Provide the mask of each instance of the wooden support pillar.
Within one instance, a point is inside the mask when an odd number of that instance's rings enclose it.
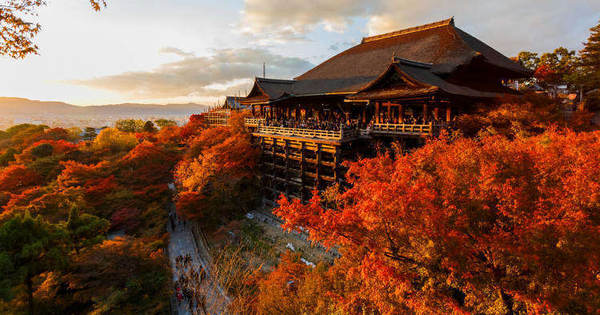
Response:
[[[317,145],[316,159],[317,157],[316,170],[317,179],[316,184],[316,189],[320,189],[321,181],[321,159],[322,161],[321,152],[321,145],[319,142]]]
[[[289,119],[290,119],[290,108],[287,108],[286,111],[286,118]]]
[[[403,122],[403,106],[404,105],[400,104],[398,106],[398,123],[402,124]]]
[[[273,106],[269,106],[269,110],[270,112],[269,116],[272,120],[273,116]]]
[[[424,123],[428,118],[428,112],[427,114],[428,109],[428,105],[426,103],[424,104],[423,105],[423,117]]]
[[[447,122],[451,122],[451,107],[447,105],[446,108],[446,120]]]
[[[289,187],[290,183],[289,166],[290,162],[289,157],[289,140],[283,140],[285,141],[285,145],[284,149],[285,153],[285,194],[289,199]]]
[[[259,105],[260,117],[263,118],[264,118],[264,109],[263,105]]]
[[[272,159],[273,163],[272,176],[272,186],[273,190],[277,190],[277,179],[276,181],[277,176],[276,171],[277,173],[276,154],[277,138],[273,138],[272,143],[272,148],[271,146],[272,152]],[[276,199],[279,196],[275,196]]]
[[[301,147],[301,162],[300,166],[301,170],[301,199],[302,203],[306,202],[307,197],[306,199],[305,187],[306,183],[305,174],[306,169],[305,164],[306,164],[305,159],[305,142],[302,142]]]
[[[392,122],[392,116],[391,109],[392,103],[388,102],[387,105],[387,117],[388,121]]]
[[[339,177],[339,170],[341,163],[341,153],[340,148],[339,146],[335,146],[334,161],[334,176],[335,182],[338,182]]]
[[[366,104],[363,108],[362,113],[362,123],[365,124],[367,123],[366,118],[366,110],[367,112]]]
[[[434,109],[434,117],[437,121],[438,120],[440,116],[439,115],[440,113],[439,106],[436,106]]]
[[[375,122],[378,123],[380,123],[380,103],[378,100],[376,103],[375,117],[376,116]]]

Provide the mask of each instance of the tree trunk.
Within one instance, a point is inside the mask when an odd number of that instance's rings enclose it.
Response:
[[[34,313],[34,306],[33,291],[33,287],[32,276],[28,275],[27,275],[25,280],[27,288],[28,300],[28,313],[31,315],[35,314]]]
[[[514,315],[514,304],[512,296],[509,296],[511,295],[505,293],[503,289],[499,289],[499,294],[506,309],[506,315]]]

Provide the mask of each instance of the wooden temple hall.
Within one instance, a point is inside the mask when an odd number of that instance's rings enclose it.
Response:
[[[368,150],[369,143],[402,139],[420,139],[438,134],[442,128],[451,128],[457,116],[473,110],[477,105],[506,94],[519,93],[502,85],[503,81],[532,76],[532,72],[455,26],[453,18],[442,21],[366,38],[359,44],[335,56],[292,80],[257,78],[250,93],[238,101],[251,110],[252,116],[244,121],[253,132],[254,139],[263,150],[262,175],[266,203],[272,203],[281,193],[307,201],[313,188],[323,189],[336,182],[343,182],[342,162]]]

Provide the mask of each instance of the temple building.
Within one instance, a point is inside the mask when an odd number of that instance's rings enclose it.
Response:
[[[252,129],[255,142],[263,148],[262,179],[265,190],[265,201],[270,204],[281,194],[307,200],[315,187],[321,190],[337,182],[343,184],[342,162],[366,151],[370,143],[395,140],[419,139],[436,135],[444,128],[452,128],[452,122],[460,115],[474,110],[476,106],[504,95],[519,93],[503,85],[504,81],[530,77],[532,72],[455,26],[453,18],[446,20],[362,39],[361,43],[331,58],[293,80],[256,78],[252,89],[246,97],[237,101],[251,110],[252,117],[246,119],[246,125]]]

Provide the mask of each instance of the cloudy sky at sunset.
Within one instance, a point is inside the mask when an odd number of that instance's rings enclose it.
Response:
[[[56,100],[81,105],[133,102],[159,103],[192,102],[212,104],[227,94],[245,93],[250,88],[254,76],[262,76],[262,61],[267,62],[267,77],[291,78],[299,75],[313,66],[359,42],[362,37],[454,17],[458,27],[480,39],[506,55],[512,56],[523,50],[546,52],[562,45],[571,49],[579,49],[600,17],[600,0],[513,0],[495,1],[467,0],[327,0],[108,0],[108,7],[99,13],[93,12],[88,2],[80,0],[48,0],[48,5],[39,10],[39,20],[43,28],[36,40],[41,54],[17,60],[0,57],[0,95],[45,100]]]

